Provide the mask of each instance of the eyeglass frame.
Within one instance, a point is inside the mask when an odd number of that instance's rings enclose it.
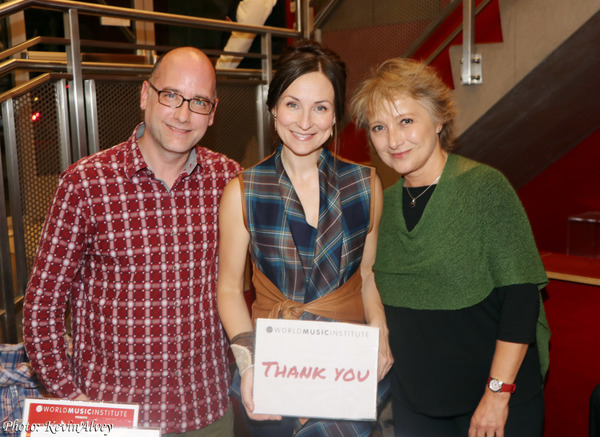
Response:
[[[171,90],[166,89],[160,90],[148,80],[146,81],[150,86],[157,94],[158,102],[162,105],[174,109],[180,108],[184,103],[184,102],[188,102],[188,107],[189,111],[195,114],[204,115],[210,115],[213,111],[215,107],[215,103],[207,99],[199,97],[192,98],[188,99],[184,97],[180,94]],[[179,96],[182,100],[180,104],[176,106],[169,105],[162,102],[160,97],[163,92],[167,92]],[[201,100],[210,104],[210,109],[208,113],[203,113],[195,111],[191,108],[191,100]]]

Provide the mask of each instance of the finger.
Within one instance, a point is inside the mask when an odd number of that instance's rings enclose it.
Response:
[[[476,437],[476,435],[477,435],[475,430],[474,430],[472,426],[469,429],[468,433],[468,437]]]
[[[256,414],[248,414],[248,416],[251,420],[258,421],[278,421],[282,420],[282,417],[278,415],[257,414]]]
[[[251,416],[252,415],[254,410],[254,406],[253,402],[248,401],[244,399],[243,400],[243,404],[245,408],[248,415],[249,416]]]

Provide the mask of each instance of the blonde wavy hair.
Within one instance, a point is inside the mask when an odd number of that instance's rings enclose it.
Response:
[[[407,96],[416,100],[425,107],[434,122],[443,124],[439,136],[442,150],[449,151],[454,147],[453,123],[457,112],[451,91],[446,84],[442,81],[433,68],[413,59],[403,58],[393,58],[383,62],[369,77],[360,84],[350,102],[351,112],[357,126],[365,129],[369,132],[369,118],[375,115],[387,103],[393,105],[399,96]]]

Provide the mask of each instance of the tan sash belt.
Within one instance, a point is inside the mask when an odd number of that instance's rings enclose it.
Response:
[[[252,313],[253,321],[257,318],[272,318],[297,319],[305,312],[337,321],[349,323],[365,323],[362,296],[362,278],[358,269],[344,285],[334,291],[311,302],[304,304],[287,299],[275,285],[253,264],[253,282],[256,292],[256,299],[252,306]]]

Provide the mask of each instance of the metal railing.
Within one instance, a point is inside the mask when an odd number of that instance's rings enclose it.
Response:
[[[301,31],[264,26],[255,26],[220,20],[193,17],[150,11],[144,11],[128,8],[100,5],[64,0],[14,0],[0,5],[0,18],[21,12],[29,8],[35,7],[64,12],[65,32],[69,37],[61,41],[65,44],[67,57],[66,64],[59,62],[37,62],[31,63],[15,61],[0,65],[0,70],[19,68],[57,70],[62,68],[72,75],[73,98],[76,104],[72,107],[73,117],[76,158],[84,157],[87,153],[85,129],[85,116],[83,110],[83,83],[82,76],[84,66],[88,71],[95,68],[106,71],[108,66],[113,72],[124,72],[130,69],[139,69],[138,65],[116,64],[110,66],[104,63],[82,63],[81,58],[81,41],[79,35],[79,15],[84,14],[149,22],[157,24],[192,27],[211,30],[250,32],[260,35],[263,41],[262,56],[266,65],[272,65],[271,40],[272,36],[287,38],[297,38],[310,32],[306,27],[308,21],[301,12],[297,17],[304,17],[299,22],[299,28],[306,28]],[[0,53],[0,61],[30,46],[39,41],[29,41],[18,47],[14,47]],[[270,68],[263,68],[262,78],[268,83],[270,79]],[[138,50],[147,50],[151,48],[146,45],[130,44],[130,48]],[[303,0],[300,5],[302,11],[307,10],[308,0]]]
[[[482,84],[481,64],[482,60],[480,55],[474,55],[473,50],[475,42],[475,17],[484,10],[487,5],[493,0],[483,0],[476,6],[476,0],[453,0],[446,7],[437,19],[431,23],[419,38],[415,40],[409,49],[404,53],[403,57],[412,57],[416,52],[437,30],[443,22],[447,20],[452,13],[462,4],[463,10],[462,21],[444,40],[423,62],[429,64],[445,50],[446,50],[454,39],[462,32],[463,34],[463,46],[462,55],[461,76],[463,85]],[[471,62],[463,62],[468,58]]]
[[[149,73],[156,59],[156,52],[166,52],[172,47],[140,41],[135,43],[88,40],[80,38],[80,17],[88,15],[130,20],[137,24],[179,26],[218,31],[238,31],[255,33],[261,37],[261,52],[257,54],[204,50],[210,57],[224,54],[257,58],[262,61],[260,70],[241,69],[217,71],[219,79],[235,84],[250,84],[254,87],[250,92],[255,101],[257,148],[258,159],[266,155],[270,131],[265,105],[267,88],[272,76],[273,66],[272,38],[294,38],[311,37],[309,0],[296,0],[296,30],[273,27],[247,25],[229,21],[64,0],[14,0],[0,4],[0,18],[7,18],[33,8],[62,12],[65,31],[64,37],[40,36],[18,43],[0,53],[0,77],[22,71],[42,74],[0,95],[4,126],[7,157],[9,204],[5,203],[3,195],[0,201],[0,282],[2,286],[0,314],[3,342],[15,342],[18,336],[14,314],[21,304],[28,277],[28,260],[31,256],[31,247],[25,247],[25,234],[39,232],[37,223],[25,227],[20,203],[22,171],[18,148],[19,133],[15,123],[15,108],[28,108],[30,101],[16,102],[35,90],[50,85],[54,92],[56,119],[60,124],[56,130],[56,141],[60,143],[59,160],[61,168],[99,149],[101,141],[97,138],[101,127],[98,122],[97,79],[118,82],[142,81]],[[143,63],[85,61],[82,55],[82,47],[135,52]],[[404,55],[409,58],[463,2],[459,0],[453,0]],[[64,46],[64,57],[60,59],[28,59],[29,49],[44,45]],[[474,32],[474,17],[492,0],[482,0],[472,14],[474,0],[465,0],[464,31],[471,36]],[[318,27],[331,15],[340,0],[330,0],[314,15],[314,26]],[[431,62],[464,28],[460,25],[429,57],[426,62]],[[14,246],[14,262],[9,249],[11,240]],[[5,192],[3,176],[0,180],[0,191]],[[9,227],[13,231],[12,241],[8,235]],[[219,113],[223,113],[224,104],[219,104]]]
[[[23,191],[27,191],[29,182],[24,173],[37,173],[22,162],[28,155],[19,148],[20,137],[31,135],[15,122],[15,108],[24,114],[33,103],[26,97],[32,92],[48,85],[53,92],[49,99],[54,101],[53,106],[58,126],[54,126],[61,171],[69,164],[98,150],[98,129],[95,79],[107,79],[113,82],[137,80],[141,82],[150,72],[156,59],[156,51],[165,52],[172,47],[143,43],[122,43],[81,40],[79,26],[80,16],[89,15],[124,19],[156,25],[180,26],[210,30],[251,32],[260,36],[262,49],[261,54],[225,53],[262,59],[262,70],[239,69],[218,71],[218,77],[227,80],[239,80],[250,81],[256,89],[257,118],[259,154],[264,156],[268,134],[266,114],[263,108],[267,85],[271,80],[273,57],[271,41],[273,37],[295,39],[310,35],[307,16],[308,0],[297,0],[297,30],[265,26],[256,26],[227,21],[64,0],[13,0],[0,5],[0,18],[8,18],[32,8],[63,12],[65,37],[41,36],[16,44],[0,53],[0,77],[23,71],[41,74],[0,95],[5,143],[9,204],[5,202],[3,194],[0,200],[0,269],[2,292],[0,297],[1,341],[15,343],[19,338],[15,313],[20,309],[29,273],[32,246],[36,245],[40,229],[37,222],[33,225],[26,223],[26,215],[23,210],[28,207]],[[139,55],[146,62],[140,63],[82,61],[82,46],[113,50],[126,50]],[[64,46],[64,59],[27,59],[28,50],[46,44]],[[5,193],[4,176],[0,165],[0,192]],[[203,50],[210,56],[217,56],[226,52],[215,50]],[[58,172],[43,183],[54,185],[58,177]],[[39,139],[29,141],[41,143]]]

